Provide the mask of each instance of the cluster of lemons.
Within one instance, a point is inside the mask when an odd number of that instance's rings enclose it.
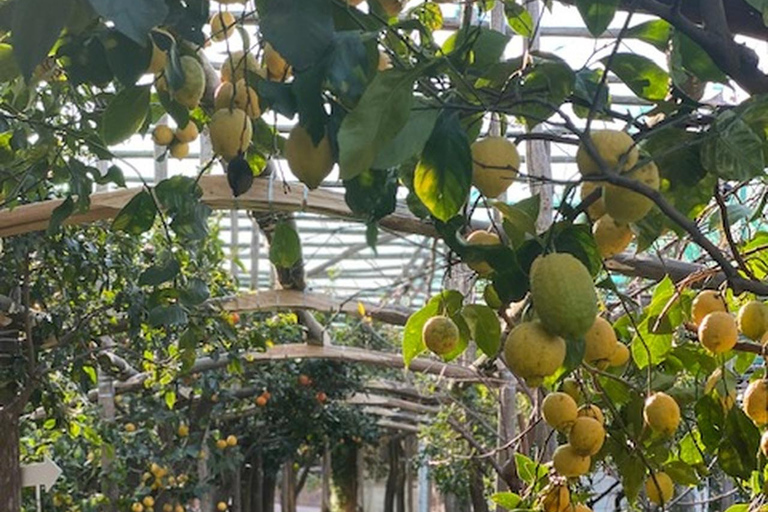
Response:
[[[190,119],[183,128],[172,129],[166,125],[157,125],[152,132],[152,138],[154,143],[160,146],[167,147],[171,156],[178,159],[182,159],[188,156],[190,149],[189,144],[198,138],[199,134],[197,125]]]
[[[238,438],[234,435],[229,435],[225,438],[222,438],[217,440],[215,444],[217,449],[222,450],[233,447],[237,446],[238,442]]]
[[[168,468],[153,461],[150,465],[149,471],[142,474],[142,483],[148,486],[153,490],[158,490],[179,487],[184,487],[188,481],[188,476],[183,473],[175,476],[170,472]]]

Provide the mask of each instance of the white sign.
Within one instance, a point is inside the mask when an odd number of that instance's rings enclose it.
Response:
[[[57,464],[47,457],[45,457],[43,462],[24,465],[21,466],[22,478],[22,487],[38,487],[43,486],[48,493],[60,476],[62,472],[61,468]]]

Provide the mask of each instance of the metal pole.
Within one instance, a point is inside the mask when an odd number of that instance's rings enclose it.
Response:
[[[41,486],[35,486],[36,502],[37,508],[37,512],[42,512],[41,494],[40,487]]]

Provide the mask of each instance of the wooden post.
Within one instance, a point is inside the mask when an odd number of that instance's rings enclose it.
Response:
[[[322,479],[321,502],[321,512],[331,512],[331,473],[332,469],[331,462],[331,452],[328,439],[326,438],[323,449],[322,464],[322,473],[321,477]]]
[[[97,372],[98,402],[100,408],[99,412],[103,422],[108,425],[114,423],[116,411],[114,382],[111,375],[108,373],[99,365]],[[104,512],[117,512],[117,501],[119,497],[118,490],[116,483],[112,478],[112,467],[114,460],[114,454],[109,450],[102,450],[101,463],[101,471],[102,491],[109,501],[101,507]],[[114,346],[114,342],[110,336],[102,336],[99,341],[102,348],[108,350]]]
[[[198,481],[201,483],[207,482],[209,478],[209,470],[207,462],[210,455],[210,452],[204,438],[200,455],[197,462]],[[212,493],[209,489],[200,497],[201,503],[201,508],[202,512],[212,512],[214,506]]]
[[[296,494],[295,490],[296,486],[296,473],[293,467],[293,460],[290,459],[284,462],[282,470],[281,501],[281,512],[296,512]]]

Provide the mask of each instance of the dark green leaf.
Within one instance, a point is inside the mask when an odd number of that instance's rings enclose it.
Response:
[[[20,68],[25,79],[29,80],[36,68],[49,53],[60,34],[69,17],[73,4],[73,0],[24,0],[15,3],[11,32],[11,39],[16,62]]]
[[[202,190],[194,178],[178,175],[163,180],[155,186],[155,196],[164,209],[171,213],[175,213],[183,210],[196,201],[202,196]]]
[[[20,71],[16,62],[14,55],[13,48],[11,45],[4,43],[0,43],[0,83],[4,83],[10,81],[19,75]]]
[[[594,105],[593,111],[598,114],[597,118],[600,118],[600,112],[609,107],[610,101],[607,83],[601,87],[603,72],[602,70],[582,69],[576,73],[574,87],[573,96],[588,106],[577,104],[574,105],[574,111],[579,117],[586,118],[590,111],[590,106]]]
[[[197,278],[192,278],[184,289],[181,290],[180,298],[181,298],[183,304],[187,306],[196,306],[202,303],[210,297],[210,291],[207,284],[203,279]]]
[[[303,71],[296,71],[294,75],[293,90],[296,98],[300,124],[307,129],[314,143],[318,144],[327,132],[328,116],[326,112],[323,95],[326,67],[326,61],[321,61]]]
[[[596,276],[602,269],[602,259],[590,229],[588,225],[582,224],[575,224],[568,222],[560,222],[553,225],[550,229],[552,232],[552,240],[557,251],[569,253],[581,261],[582,264],[589,270],[591,275]]]
[[[130,9],[126,7],[124,0],[88,0],[99,15],[112,22],[118,30],[141,45],[147,45],[147,36],[152,28],[162,24],[169,12],[166,2],[159,2],[155,0],[131,0]]]
[[[338,134],[340,175],[342,179],[351,179],[371,167],[380,150],[388,145],[409,120],[411,106],[413,102],[413,83],[417,75],[416,71],[402,71],[394,69],[378,73],[369,85],[355,108],[344,119]]]
[[[557,59],[543,61],[537,64],[525,76],[519,91],[522,101],[512,109],[514,114],[524,118],[527,125],[532,127],[548,119],[573,91],[575,80],[575,75],[573,71],[565,62]]]
[[[510,239],[514,248],[520,247],[529,235],[536,236],[536,223],[539,212],[539,206],[540,198],[538,194],[517,203],[518,204],[510,205],[496,200],[492,204],[502,215],[504,219],[503,226],[505,232]]]
[[[423,152],[414,174],[414,189],[419,198],[436,218],[445,222],[457,214],[465,203],[470,188],[472,159],[468,140],[456,114],[441,114]]]
[[[438,108],[422,100],[417,99],[406,123],[393,139],[381,149],[371,165],[375,169],[386,169],[398,166],[421,153],[432,131],[440,113]]]
[[[585,23],[591,34],[595,37],[602,35],[608,27],[613,19],[619,4],[621,0],[576,0],[576,5]]]
[[[340,97],[352,102],[356,102],[364,92],[368,78],[366,72],[368,65],[368,53],[359,31],[335,32],[327,69],[327,84],[331,91]]]
[[[472,304],[466,306],[462,309],[461,313],[469,328],[472,338],[476,343],[479,349],[490,357],[495,357],[498,353],[501,343],[501,331],[499,319],[493,309],[484,305]]]
[[[140,86],[127,88],[119,92],[111,101],[104,113],[101,124],[102,137],[107,145],[114,145],[124,141],[137,132],[144,122],[149,112],[150,86]]]
[[[252,187],[254,179],[254,174],[252,169],[247,161],[242,155],[238,155],[227,164],[227,169],[226,173],[229,186],[234,196],[237,197],[247,192]]]
[[[753,470],[757,469],[757,460],[760,443],[760,431],[739,407],[732,407],[726,416],[724,437],[718,453],[722,469],[728,474],[745,479],[749,478]]]
[[[112,229],[134,235],[139,235],[149,230],[153,225],[157,211],[155,203],[149,192],[144,190],[139,193],[131,199],[127,205],[117,214],[112,224]]]
[[[114,29],[111,29],[99,35],[106,52],[107,60],[116,78],[126,87],[134,86],[139,78],[146,72],[150,61],[152,50],[150,45],[138,43]]]
[[[151,326],[158,327],[164,326],[169,327],[177,325],[183,325],[189,320],[186,312],[179,304],[173,304],[168,306],[162,305],[154,307],[149,313],[148,322]]]
[[[727,75],[718,67],[706,51],[705,51],[696,43],[680,31],[676,31],[672,40],[672,58],[673,62],[678,63],[683,69],[702,81],[708,81],[726,83],[728,79]],[[672,66],[673,79],[676,75],[675,71],[678,66]]]
[[[272,109],[277,113],[289,118],[293,118],[298,110],[297,101],[293,91],[293,85],[290,83],[275,82],[267,80],[258,80],[256,83],[256,88],[260,102],[264,101],[264,106]]]
[[[368,221],[377,221],[393,212],[396,207],[396,197],[398,186],[397,174],[393,171],[367,170],[351,180],[345,180],[345,200],[352,212],[363,217]]]
[[[715,398],[710,395],[704,395],[695,404],[694,409],[697,424],[699,429],[701,442],[711,452],[717,449],[720,444],[723,432],[725,420],[721,405]]]
[[[330,0],[263,0],[257,3],[259,14],[259,27],[265,38],[297,71],[308,68],[323,56],[331,43],[334,35],[334,27]]]
[[[166,263],[162,264],[154,265],[148,268],[140,275],[138,284],[141,286],[156,286],[174,279],[180,273],[180,266],[178,262],[175,258],[170,258]]]
[[[94,182],[100,185],[104,185],[112,183],[120,187],[126,187],[124,175],[122,169],[116,165],[111,165],[103,176],[99,171],[92,173],[94,178]]]
[[[504,10],[507,21],[511,29],[516,33],[524,37],[531,37],[534,32],[534,24],[530,12],[513,0],[505,0],[504,5]]]
[[[544,384],[552,387],[556,383],[561,381],[569,375],[574,370],[580,366],[584,358],[586,348],[586,344],[584,338],[570,339],[566,340],[566,357],[562,365],[551,375],[545,378]]]
[[[657,19],[641,23],[629,28],[625,33],[625,38],[635,38],[652,45],[662,52],[666,51],[668,47],[671,34],[671,25],[665,20]]]
[[[288,268],[300,261],[302,257],[300,240],[298,234],[288,222],[280,222],[275,228],[270,245],[269,256],[271,262],[278,268]]]
[[[649,59],[640,55],[628,53],[618,53],[613,56],[610,66],[610,70],[636,94],[640,97],[652,101],[660,101],[665,99],[669,88],[669,75],[660,67]],[[611,57],[606,57],[601,61],[606,65]]]
[[[762,138],[737,114],[732,111],[725,111],[719,115],[711,128],[707,140],[702,147],[701,154],[702,164],[706,170],[726,180],[748,180],[764,174],[765,163]]]
[[[165,110],[174,120],[178,126],[186,126],[190,119],[190,113],[188,109],[171,98],[170,94],[166,91],[158,91],[157,94],[161,104]]]
[[[51,218],[47,230],[47,234],[50,235],[57,233],[63,222],[74,213],[75,206],[74,201],[70,194],[60,205],[55,208],[51,214]]]
[[[694,486],[699,483],[699,479],[694,468],[682,461],[676,460],[678,461],[671,461],[664,465],[664,470],[672,479],[675,483],[686,486]]]
[[[762,13],[762,17],[763,23],[768,28],[768,0],[746,0],[747,4],[748,3],[760,13]]]

